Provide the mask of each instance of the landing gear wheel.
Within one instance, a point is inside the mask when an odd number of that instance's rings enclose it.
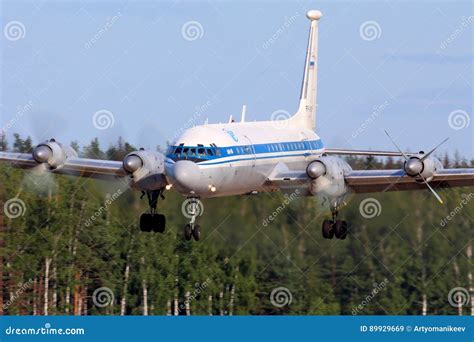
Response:
[[[199,225],[195,225],[193,230],[192,233],[193,236],[195,241],[199,241],[201,233],[200,231],[200,227]]]
[[[152,230],[153,226],[152,222],[152,218],[150,214],[143,214],[140,216],[140,220],[139,227],[140,225],[140,230],[144,232],[149,232]]]
[[[334,235],[333,222],[329,220],[324,220],[322,226],[322,233],[324,238],[327,239],[332,239]]]
[[[334,225],[334,233],[337,239],[344,240],[347,236],[347,225],[346,221],[343,221],[337,220]]]
[[[189,241],[189,239],[190,241],[193,234],[193,231],[191,226],[190,224],[186,224],[184,230],[184,234],[185,240]]]
[[[163,233],[165,229],[166,223],[166,218],[164,215],[158,214],[156,214],[152,216],[153,220],[153,231],[159,233]]]

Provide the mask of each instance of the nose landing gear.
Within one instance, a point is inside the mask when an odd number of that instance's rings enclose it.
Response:
[[[141,231],[145,232],[149,232],[154,231],[154,232],[163,233],[165,229],[166,223],[166,216],[157,213],[157,203],[159,198],[164,199],[163,193],[165,189],[158,189],[160,190],[147,191],[143,191],[141,198],[147,195],[148,202],[150,209],[150,213],[143,213],[140,217],[140,221],[139,225]]]
[[[195,241],[199,241],[201,236],[200,225],[196,224],[197,217],[201,216],[203,212],[203,204],[199,199],[194,197],[190,197],[183,203],[182,208],[182,212],[184,216],[190,219],[189,223],[185,225],[184,230],[184,236],[186,241],[190,241],[193,237]]]

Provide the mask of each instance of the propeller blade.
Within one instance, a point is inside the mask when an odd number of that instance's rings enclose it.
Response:
[[[430,185],[426,180],[420,173],[419,175],[423,181],[427,186],[429,189],[437,199],[440,203],[440,204],[444,204],[443,200],[441,198],[437,193]]]
[[[400,148],[395,142],[394,140],[389,134],[386,130],[384,130],[386,134],[393,144],[402,155],[406,161],[407,160],[409,159],[408,157]]]
[[[30,170],[25,170],[25,174],[22,183],[23,187],[32,193],[39,195],[46,195],[49,191],[56,192],[58,184],[56,180],[49,170],[46,164],[44,163],[36,166]]]
[[[423,161],[431,155],[436,149],[450,139],[449,138],[449,137],[445,139],[436,146],[430,151],[421,158],[420,161]]]

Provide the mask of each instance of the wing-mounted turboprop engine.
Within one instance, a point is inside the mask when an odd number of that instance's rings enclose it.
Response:
[[[401,150],[387,131],[384,131],[394,145],[402,155],[405,160],[403,166],[404,174],[414,178],[417,182],[424,183],[442,205],[443,201],[436,191],[431,187],[429,183],[437,171],[443,169],[442,163],[436,158],[431,156],[436,149],[447,141],[450,138],[446,138],[426,154],[421,150],[419,154],[408,156]]]
[[[39,164],[47,167],[48,169],[53,170],[60,169],[65,163],[69,158],[77,158],[78,156],[76,152],[72,147],[64,145],[58,142],[54,139],[50,139],[50,140],[39,144],[33,149],[32,154],[33,159]]]
[[[164,161],[165,157],[162,153],[158,152],[147,151],[141,148],[140,150],[129,153],[123,160],[123,168],[130,176],[130,186],[137,189],[150,191],[157,190],[164,188],[167,184],[165,176]]]
[[[331,198],[344,196],[347,191],[347,188],[344,181],[344,175],[353,169],[341,158],[329,156],[323,156],[313,161],[307,166],[306,173],[312,179],[310,187],[310,190],[313,195],[322,195]]]
[[[347,235],[347,225],[346,221],[337,220],[338,209],[343,205],[345,196],[346,197],[350,189],[345,185],[344,175],[352,171],[350,165],[340,158],[329,156],[323,156],[309,163],[306,170],[307,175],[311,178],[310,191],[313,195],[320,197],[328,201],[332,216],[332,220],[324,220],[322,228],[324,238],[331,238],[335,235],[339,239],[345,239]]]
[[[24,188],[25,188],[38,194],[45,194],[50,191],[55,192],[58,184],[51,174],[51,170],[53,172],[62,168],[68,159],[73,158],[77,158],[77,153],[72,147],[63,145],[52,138],[34,147],[31,156],[36,164],[31,168],[29,172],[26,172],[23,181]]]

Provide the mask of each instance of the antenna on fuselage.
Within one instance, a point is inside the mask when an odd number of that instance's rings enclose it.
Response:
[[[242,109],[241,118],[241,122],[245,122],[246,109],[246,105],[243,105]]]

